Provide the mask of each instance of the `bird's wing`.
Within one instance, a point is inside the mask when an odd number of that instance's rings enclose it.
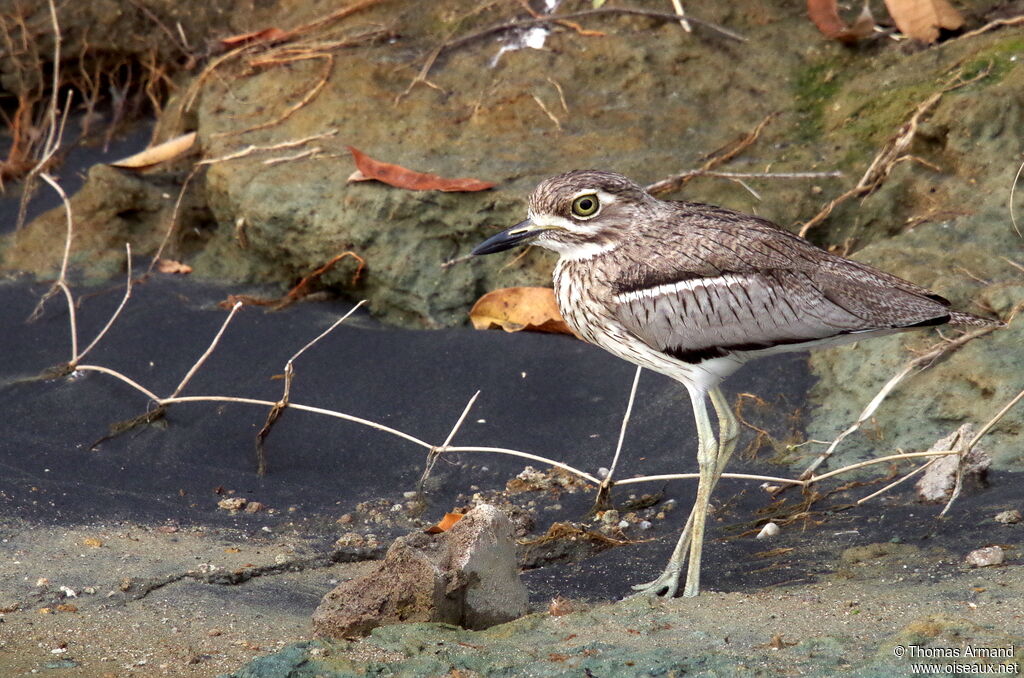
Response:
[[[784,346],[794,347],[852,333],[867,333],[948,322],[948,302],[925,289],[871,267],[834,256],[767,222],[724,210],[701,213],[701,219],[671,239],[661,239],[658,258],[635,259],[612,284],[612,310],[623,325],[650,346],[693,363],[733,351],[748,351]]]

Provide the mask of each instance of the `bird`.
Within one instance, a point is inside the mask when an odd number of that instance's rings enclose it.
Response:
[[[553,271],[554,296],[564,320],[578,337],[624,360],[680,381],[689,393],[698,434],[697,457],[699,473],[695,503],[666,567],[657,579],[633,587],[637,595],[675,597],[683,568],[688,560],[683,596],[699,594],[702,550],[710,496],[736,446],[740,428],[719,385],[744,364],[761,356],[833,345],[935,325],[990,326],[1002,323],[952,309],[950,302],[938,294],[876,268],[830,253],[765,219],[726,208],[695,202],[661,200],[624,175],[603,170],[574,170],[544,179],[529,196],[527,219],[479,243],[471,254],[487,255],[532,242],[560,255]],[[707,404],[709,399],[716,414],[719,432],[713,430]]]

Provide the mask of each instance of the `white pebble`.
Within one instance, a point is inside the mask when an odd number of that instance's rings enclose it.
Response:
[[[639,523],[640,530],[647,530],[651,528],[652,527],[652,523],[648,520],[644,520]]]
[[[763,526],[763,527],[756,537],[758,539],[768,539],[777,536],[780,532],[779,526],[773,522],[769,522]]]
[[[982,567],[998,565],[1004,562],[1004,550],[999,546],[989,546],[972,551],[966,557],[966,563],[973,567]]]

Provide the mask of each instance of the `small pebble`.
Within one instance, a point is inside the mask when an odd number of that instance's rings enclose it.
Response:
[[[610,525],[617,524],[620,520],[619,512],[614,509],[610,509],[603,512],[601,516],[601,522],[606,525]]]
[[[652,525],[652,524],[649,520],[644,520],[639,523],[640,530],[646,530],[651,529]]]
[[[780,532],[779,526],[773,522],[769,522],[763,526],[763,527],[756,537],[758,539],[768,539],[777,536]]]
[[[245,498],[241,497],[230,497],[218,501],[218,508],[230,511],[237,511],[243,509],[249,501]]]
[[[995,521],[1004,524],[1015,524],[1021,522],[1022,518],[1024,518],[1019,510],[1014,509],[1004,511],[998,514],[994,517]]]
[[[966,563],[973,567],[982,567],[998,565],[1004,562],[1004,550],[999,546],[989,546],[972,551],[966,557]]]
[[[617,527],[620,529],[625,529],[629,527],[630,523],[626,520],[622,520],[618,523]]]
[[[608,468],[600,467],[597,471],[597,476],[602,479],[606,478],[610,472]]]

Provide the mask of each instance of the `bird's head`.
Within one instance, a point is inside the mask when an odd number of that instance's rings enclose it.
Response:
[[[583,259],[613,249],[627,237],[632,226],[654,207],[656,200],[639,185],[620,174],[595,170],[575,170],[543,180],[529,197],[528,219],[489,238],[474,249],[473,254],[488,254],[506,250],[518,244],[530,242],[557,252],[564,258]]]

